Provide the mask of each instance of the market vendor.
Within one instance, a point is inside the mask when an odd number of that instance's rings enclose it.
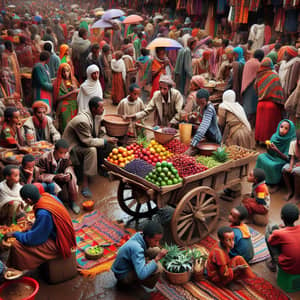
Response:
[[[160,224],[150,220],[144,227],[142,233],[138,232],[125,243],[119,250],[114,263],[112,266],[112,270],[118,281],[118,285],[121,287],[127,287],[137,282],[140,284],[149,288],[154,288],[157,281],[162,270],[162,268],[159,264],[159,260],[163,258],[168,253],[165,249],[158,252],[155,257],[147,263],[146,260],[147,253],[154,252],[152,248],[160,246],[158,245],[163,236],[163,229]]]
[[[5,234],[4,239],[15,237],[16,241],[12,244],[7,262],[7,266],[22,270],[31,270],[36,268],[44,262],[62,257],[67,259],[71,254],[71,249],[76,247],[75,233],[70,216],[61,202],[56,198],[47,193],[40,194],[38,188],[31,184],[27,184],[22,187],[20,193],[22,198],[27,204],[32,205],[35,213],[35,221],[31,229],[25,232],[13,232]]]
[[[209,92],[205,89],[200,89],[196,95],[196,101],[200,108],[200,114],[201,122],[198,128],[196,133],[191,142],[190,148],[187,151],[187,155],[191,155],[195,153],[196,147],[201,140],[205,138],[209,142],[220,144],[222,139],[222,135],[218,126],[217,115],[213,104],[209,100],[209,96],[210,96]]]
[[[207,271],[208,279],[217,284],[226,285],[237,279],[242,280],[248,278],[255,278],[256,276],[252,271],[250,267],[242,256],[235,256],[231,259],[229,255],[230,250],[234,247],[234,233],[232,228],[225,226],[218,229],[219,244],[210,251],[209,256],[207,262]]]
[[[180,119],[180,115],[183,105],[183,98],[180,92],[172,87],[175,85],[171,77],[167,75],[161,75],[159,82],[159,91],[154,92],[154,94],[152,98],[144,110],[135,114],[129,115],[126,117],[128,118],[142,119],[149,115],[151,112],[155,112],[155,125],[166,127],[174,127],[178,125]]]
[[[83,196],[89,198],[93,196],[88,186],[88,179],[98,174],[98,166],[100,167],[103,162],[105,157],[111,152],[113,146],[117,141],[117,139],[113,137],[105,137],[103,132],[100,128],[101,117],[104,111],[103,100],[98,97],[92,97],[89,101],[89,110],[80,113],[76,116],[68,123],[63,135],[63,139],[67,141],[72,151],[71,156],[74,166],[83,166],[83,177],[82,190],[81,192]]]
[[[60,134],[55,127],[51,118],[46,115],[50,113],[50,108],[45,101],[35,101],[32,106],[33,116],[29,117],[26,121],[23,126],[23,134],[26,139],[27,144],[30,145],[35,142],[43,140],[48,142],[53,143],[60,139]]]
[[[25,142],[22,136],[21,131],[20,113],[18,109],[14,107],[9,107],[5,109],[4,114],[4,123],[3,123],[0,135],[0,146],[6,148],[16,148],[19,150],[23,151],[24,149]]]
[[[78,199],[77,190],[77,180],[68,151],[69,145],[65,140],[61,139],[56,142],[54,150],[44,153],[39,159],[37,163],[38,168],[40,173],[40,180],[45,183],[54,185],[55,189],[55,194],[58,194],[59,198],[65,202],[67,202],[74,213],[78,214],[80,212],[80,208],[76,203]]]

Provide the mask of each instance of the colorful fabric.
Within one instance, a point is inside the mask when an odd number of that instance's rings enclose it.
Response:
[[[71,249],[76,247],[75,233],[71,219],[69,214],[66,208],[49,194],[48,193],[44,193],[38,202],[34,206],[34,210],[43,209],[49,211],[52,215],[53,220],[56,228],[56,244],[60,252],[64,258],[71,256]]]
[[[69,49],[69,46],[65,44],[62,44],[60,47],[60,52],[59,57],[61,60],[65,57],[66,53]]]
[[[152,79],[151,72],[152,58],[151,60],[150,56],[142,56],[137,59],[137,63],[139,66],[138,72],[137,75],[137,84],[138,84],[140,88],[146,87],[147,85],[151,83]]]
[[[266,176],[266,184],[278,184],[282,176],[281,172],[282,168],[286,162],[273,151],[268,149],[268,152],[259,155],[256,164],[256,168],[261,168],[265,170]],[[276,132],[273,134],[270,140],[283,154],[288,155],[289,148],[290,142],[296,138],[296,131],[294,123],[290,120],[284,119],[279,122]],[[288,133],[284,136],[280,136],[279,131],[281,123],[285,121],[290,124],[290,129]],[[265,117],[263,122],[267,122],[266,121]]]
[[[99,211],[96,210],[91,213],[86,214],[78,220],[73,220],[73,224],[76,234],[77,249],[76,252],[77,265],[80,271],[84,275],[94,275],[109,270],[117,254],[118,248],[130,238],[129,232],[125,231],[109,220]],[[86,248],[97,245],[106,245],[103,256],[97,260],[86,260],[84,252]]]
[[[243,71],[243,75],[242,80],[241,91],[242,95],[244,91],[255,81],[257,72],[258,71],[260,66],[260,62],[255,58],[252,58],[246,62]]]
[[[250,300],[255,299],[268,300],[272,299],[283,300],[290,300],[290,298],[279,289],[263,278],[259,277],[247,279],[238,282],[243,286],[237,290],[232,290],[215,284],[205,278],[200,281],[190,281],[183,285],[173,285],[162,278],[156,285],[157,289],[161,292],[162,295],[171,300],[193,300],[197,299],[202,300]]]
[[[292,46],[287,46],[285,50],[285,52],[287,52],[292,58],[298,56],[298,49]]]
[[[152,88],[150,97],[152,98],[153,95],[155,91],[159,90],[159,80],[161,75],[164,74],[165,76],[166,72],[166,67],[165,69],[164,65],[163,61],[160,61],[156,58],[155,58],[152,63],[152,73],[157,72],[158,72],[155,77],[152,78]]]
[[[234,53],[238,54],[238,56],[236,60],[237,61],[243,64],[245,64],[244,51],[242,47],[235,47],[233,50]]]
[[[278,74],[272,70],[273,66],[271,59],[267,57],[263,59],[263,60],[259,69],[257,73],[257,77],[255,83],[255,87],[258,93],[258,101],[266,100],[270,100],[274,102],[279,104],[283,104],[284,102],[283,88],[282,88]]]
[[[0,146],[6,148],[15,148],[18,143],[18,139],[16,131],[10,126],[5,122],[2,127],[1,133],[0,136]]]
[[[70,66],[66,63],[62,63],[59,68],[56,80],[54,82],[53,87],[54,85],[54,90],[53,94],[55,103],[57,107],[56,111],[59,122],[59,128],[61,132],[63,132],[68,122],[72,120],[76,116],[78,112],[78,107],[77,100],[78,92],[76,91],[78,86],[77,81],[73,75]],[[63,79],[62,73],[65,68],[68,68],[70,72],[70,79]],[[74,92],[60,101],[59,102],[58,97],[63,96],[71,92],[72,91]]]

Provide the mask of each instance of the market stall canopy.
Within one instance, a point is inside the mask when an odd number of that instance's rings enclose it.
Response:
[[[122,23],[127,24],[137,24],[143,21],[143,18],[141,16],[133,14],[134,15],[131,15],[125,18],[122,22]]]
[[[154,49],[158,47],[164,47],[170,49],[179,49],[183,47],[180,43],[173,39],[167,38],[155,38],[147,47],[147,49]]]
[[[102,17],[102,19],[107,21],[108,20],[121,17],[121,16],[125,15],[125,12],[119,9],[112,9],[105,11],[105,12]]]
[[[110,23],[108,19],[107,21],[105,20],[101,19],[97,21],[92,25],[92,28],[113,28],[113,24],[111,21]]]

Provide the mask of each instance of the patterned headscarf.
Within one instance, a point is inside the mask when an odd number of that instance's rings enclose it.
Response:
[[[70,47],[66,44],[62,44],[60,47],[60,54],[59,56],[61,60],[62,60],[62,59],[65,55],[69,48]]]

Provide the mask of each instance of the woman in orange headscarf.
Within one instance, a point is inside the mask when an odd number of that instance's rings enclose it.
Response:
[[[72,61],[70,57],[70,53],[69,46],[65,44],[62,44],[60,47],[60,53],[59,58],[60,56],[61,63],[68,63],[70,65],[72,72],[73,75],[74,73],[74,69]]]
[[[57,117],[59,122],[59,130],[62,134],[67,124],[71,119],[77,115],[78,108],[77,101],[77,96],[79,91],[77,82],[75,78],[72,73],[70,65],[66,63],[62,63],[58,70],[57,77],[53,83],[54,89],[53,94],[55,103]]]

